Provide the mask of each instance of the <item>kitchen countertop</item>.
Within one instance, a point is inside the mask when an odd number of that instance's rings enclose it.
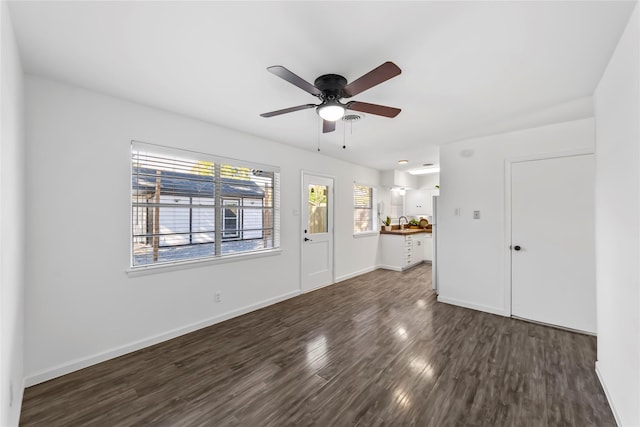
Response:
[[[380,234],[402,235],[409,235],[421,233],[427,233],[431,234],[432,233],[432,229],[411,229],[408,228],[404,229],[395,229],[390,231],[382,230],[381,229]]]

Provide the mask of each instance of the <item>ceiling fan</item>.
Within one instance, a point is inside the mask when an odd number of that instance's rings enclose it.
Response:
[[[400,74],[402,70],[392,62],[387,62],[374,69],[349,84],[344,76],[333,74],[322,75],[315,80],[313,85],[282,66],[277,65],[266,68],[268,71],[322,100],[320,104],[306,104],[261,114],[262,117],[270,117],[311,108],[316,108],[317,113],[323,120],[323,133],[335,131],[336,122],[344,116],[346,110],[352,110],[391,118],[396,117],[402,109],[356,101],[350,101],[342,104],[339,99],[350,98],[375,86]]]

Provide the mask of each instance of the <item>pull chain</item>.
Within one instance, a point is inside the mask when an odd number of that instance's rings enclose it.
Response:
[[[317,152],[320,152],[320,137],[322,130],[322,123],[323,123],[322,119],[319,119],[319,124],[317,142]]]
[[[342,148],[345,149],[346,149],[346,127],[344,123],[343,122],[343,144]],[[342,121],[344,122],[344,120]]]

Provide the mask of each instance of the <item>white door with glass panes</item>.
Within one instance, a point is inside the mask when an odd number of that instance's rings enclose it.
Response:
[[[302,291],[306,292],[333,283],[333,178],[306,173],[303,173],[302,198],[303,202],[302,211]]]

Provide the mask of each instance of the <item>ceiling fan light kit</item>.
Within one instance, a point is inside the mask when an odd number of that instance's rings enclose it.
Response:
[[[345,114],[345,106],[336,101],[333,103],[328,102],[317,107],[317,112],[320,117],[324,120],[330,121],[334,122],[340,120]]]
[[[261,114],[262,117],[271,117],[305,109],[316,108],[317,113],[323,120],[323,133],[335,131],[335,122],[343,118],[347,110],[352,110],[392,118],[397,116],[401,111],[397,108],[355,101],[351,101],[345,104],[341,103],[339,99],[352,97],[400,74],[400,68],[392,62],[386,62],[352,82],[348,83],[345,77],[335,74],[322,75],[315,80],[313,85],[281,66],[272,66],[267,68],[268,71],[296,86],[317,97],[322,101],[319,105],[307,104]]]

